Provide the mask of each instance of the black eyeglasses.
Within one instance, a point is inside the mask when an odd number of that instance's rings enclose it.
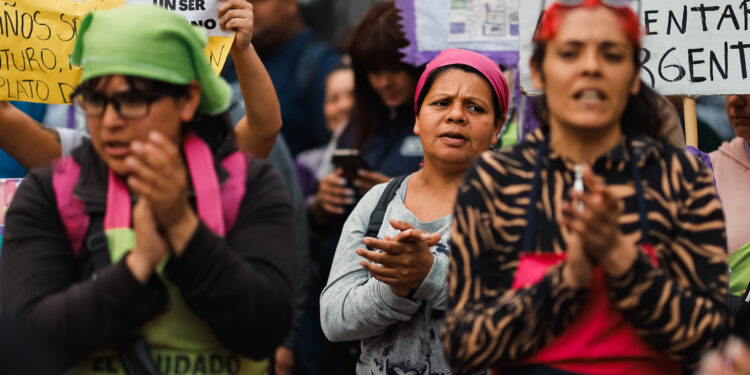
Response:
[[[110,102],[119,116],[130,120],[143,118],[149,115],[151,106],[156,101],[175,94],[175,90],[166,90],[158,93],[148,94],[131,90],[109,96],[95,91],[80,88],[75,90],[71,96],[74,102],[79,105],[87,117],[99,117],[103,115]]]

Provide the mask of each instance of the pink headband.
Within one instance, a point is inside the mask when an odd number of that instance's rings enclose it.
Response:
[[[416,113],[417,109],[418,99],[430,74],[438,68],[450,65],[464,65],[472,67],[481,73],[490,83],[498,99],[503,115],[507,115],[509,103],[509,88],[504,76],[497,64],[488,58],[478,53],[471,51],[459,49],[448,49],[443,51],[435,58],[427,64],[425,69],[418,82],[416,89],[414,107]]]

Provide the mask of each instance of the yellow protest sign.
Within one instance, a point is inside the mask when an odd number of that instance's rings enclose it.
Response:
[[[70,103],[70,94],[79,82],[81,75],[80,68],[69,65],[69,59],[82,18],[90,11],[110,9],[126,4],[126,0],[2,0],[0,4],[0,100],[13,100],[44,103],[63,104]],[[230,36],[211,36],[205,52],[213,69],[218,73],[225,63],[234,37]],[[216,22],[191,21],[195,25],[215,26]],[[220,0],[206,0],[205,3],[215,3]],[[169,5],[171,0],[167,0],[164,4]]]

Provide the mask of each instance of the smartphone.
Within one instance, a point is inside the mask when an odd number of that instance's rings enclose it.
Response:
[[[357,149],[335,149],[332,156],[332,161],[335,166],[343,170],[343,176],[348,179],[354,179],[357,175],[358,170],[371,170],[371,168]]]
[[[576,193],[584,193],[584,184],[583,180],[584,166],[580,164],[576,164],[574,169],[575,175],[574,183],[573,188]],[[583,212],[585,208],[582,201],[578,201],[576,209],[580,212]]]

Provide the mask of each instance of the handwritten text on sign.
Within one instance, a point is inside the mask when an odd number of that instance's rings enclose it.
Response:
[[[70,95],[80,80],[81,74],[80,69],[69,64],[69,57],[82,19],[89,11],[109,9],[124,5],[126,0],[15,0],[11,1],[0,1],[0,100],[13,100],[59,104],[70,103]],[[233,41],[233,36],[215,36],[209,38],[209,43],[205,51],[214,70],[219,72],[224,65]],[[206,0],[205,8],[217,9],[219,0]]]
[[[194,25],[202,26],[210,36],[232,36],[232,32],[222,31],[219,26],[218,13],[218,9],[223,1],[209,0],[126,0],[126,4],[150,4],[157,5],[166,9],[183,15]]]
[[[643,64],[642,79],[661,93],[667,95],[705,95],[750,94],[750,0],[643,0],[641,6],[640,19],[645,30],[641,55]],[[522,49],[520,66],[527,71],[521,76],[524,89],[533,92],[528,73],[528,59],[531,54],[531,37],[541,6],[541,0],[523,0],[521,4],[521,14],[524,21],[521,26]]]

